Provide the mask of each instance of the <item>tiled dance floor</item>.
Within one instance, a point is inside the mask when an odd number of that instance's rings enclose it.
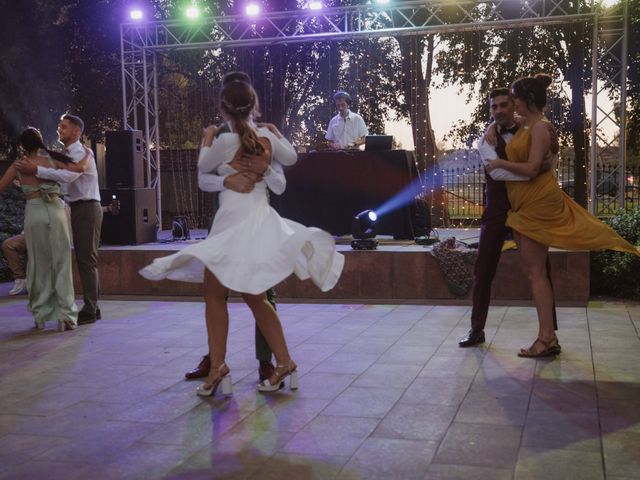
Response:
[[[468,307],[395,305],[281,304],[279,308],[294,358],[299,363],[300,389],[267,396],[257,393],[253,319],[244,304],[230,304],[231,324],[228,358],[234,382],[234,397],[202,399],[194,395],[198,382],[185,382],[182,375],[206,353],[202,302],[102,301],[103,320],[72,332],[35,331],[23,297],[9,299],[2,284],[0,303],[0,479],[281,479],[292,480],[319,479],[629,479],[640,477],[640,303],[591,303],[588,308],[559,308],[561,356],[554,360],[519,359],[514,353],[536,337],[535,310],[528,307],[496,307],[491,310],[485,347],[460,350],[456,341],[468,330]]]

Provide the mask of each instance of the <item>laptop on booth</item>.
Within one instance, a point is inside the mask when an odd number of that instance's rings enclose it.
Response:
[[[365,138],[365,151],[370,151],[391,150],[393,147],[393,135],[367,135]]]

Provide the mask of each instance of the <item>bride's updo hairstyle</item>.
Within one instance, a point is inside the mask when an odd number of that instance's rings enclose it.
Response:
[[[547,101],[547,88],[552,84],[552,78],[549,74],[540,73],[532,77],[524,77],[517,80],[511,85],[511,92],[512,96],[525,102],[528,108],[535,106],[537,109],[542,110],[546,107]]]
[[[233,80],[223,85],[220,95],[219,108],[229,116],[232,122],[234,130],[240,137],[242,147],[245,153],[256,155],[265,152],[264,148],[260,143],[256,134],[249,124],[249,117],[256,107],[257,97],[256,93],[252,86],[246,82],[241,80]]]

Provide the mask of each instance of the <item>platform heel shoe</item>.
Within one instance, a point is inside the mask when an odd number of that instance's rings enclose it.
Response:
[[[232,395],[232,381],[229,369],[224,362],[218,367],[218,377],[211,383],[206,383],[197,388],[197,395],[205,397],[213,396],[218,386],[221,385],[222,393],[223,395],[228,396]]]
[[[279,365],[275,367],[276,380],[272,384],[269,378],[258,384],[258,390],[261,392],[272,392],[277,391],[284,387],[284,381],[286,377],[289,377],[289,386],[291,390],[298,390],[298,378],[297,365],[291,361],[288,365]]]

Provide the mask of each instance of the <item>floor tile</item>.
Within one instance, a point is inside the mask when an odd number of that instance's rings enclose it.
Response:
[[[232,302],[227,361],[233,366],[233,396],[197,397],[194,390],[202,381],[184,382],[184,372],[196,366],[207,349],[202,302],[102,300],[103,321],[63,334],[32,331],[25,298],[2,298],[4,283],[0,286],[0,433],[0,479],[134,479],[163,478],[179,480],[299,478],[306,479],[368,478],[471,479],[606,478],[610,480],[638,479],[640,447],[640,355],[638,335],[640,304],[629,302],[593,302],[586,308],[558,308],[563,352],[557,358],[532,360],[516,357],[517,350],[535,338],[537,327],[535,308],[524,306],[490,307],[486,331],[488,343],[476,348],[460,349],[456,341],[468,331],[469,306],[282,304],[278,307],[290,348],[299,365],[300,389],[258,394],[254,341],[255,321],[245,304]]]
[[[467,465],[475,465],[496,468],[512,468],[516,462],[521,434],[521,427],[453,423],[449,429],[438,450],[434,459],[435,463]]]
[[[437,443],[394,439],[368,438],[345,466],[338,477],[340,479],[385,479],[396,478],[406,480],[422,480],[437,447]]]
[[[523,448],[519,453],[514,480],[536,480],[542,478],[552,480],[578,479],[585,480],[600,480],[605,478],[602,469],[602,458],[600,452],[582,452],[558,449],[551,450]]]
[[[285,453],[342,456],[351,456],[364,441],[375,429],[380,420],[372,418],[339,417],[322,415],[317,417],[308,424],[289,441],[280,452]]]

